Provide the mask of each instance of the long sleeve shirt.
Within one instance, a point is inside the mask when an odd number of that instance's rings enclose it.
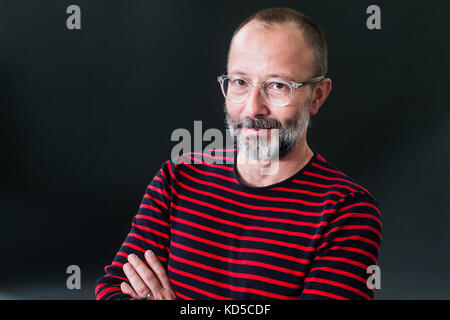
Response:
[[[382,225],[378,202],[369,192],[354,180],[337,169],[317,152],[301,170],[288,179],[266,187],[252,187],[241,182],[236,172],[236,146],[218,152],[185,154],[176,161],[165,161],[147,188],[137,213],[132,220],[130,230],[111,264],[105,267],[105,275],[96,281],[96,299],[131,299],[120,291],[120,283],[128,280],[122,270],[128,255],[134,253],[144,261],[143,253],[149,249],[154,251],[168,271],[168,276],[178,299],[287,299],[372,299],[375,291],[367,286],[368,266],[376,265],[380,246]]]

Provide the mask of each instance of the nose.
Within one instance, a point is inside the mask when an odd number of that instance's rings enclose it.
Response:
[[[254,86],[249,93],[246,103],[245,108],[245,115],[250,117],[255,118],[263,116],[267,116],[270,112],[269,108],[260,92],[260,87],[258,86]]]

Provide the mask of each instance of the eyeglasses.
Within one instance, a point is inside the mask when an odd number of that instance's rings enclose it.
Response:
[[[295,89],[305,85],[317,83],[326,77],[323,75],[299,83],[280,79],[268,79],[262,82],[260,86],[260,91],[262,96],[269,105],[282,107],[287,105],[291,102],[293,95]],[[256,85],[252,83],[248,80],[242,77],[236,76],[230,76],[225,74],[216,78],[220,84],[223,95],[228,100],[235,103],[242,103],[247,99],[252,87]]]

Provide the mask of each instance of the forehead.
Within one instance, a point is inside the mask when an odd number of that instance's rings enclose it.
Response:
[[[246,74],[253,77],[264,77],[278,75],[298,81],[311,74],[313,58],[312,51],[307,45],[304,40],[303,32],[293,23],[289,23],[266,25],[260,22],[252,21],[242,28],[235,36],[232,41],[229,54],[228,69],[228,73],[239,73]]]

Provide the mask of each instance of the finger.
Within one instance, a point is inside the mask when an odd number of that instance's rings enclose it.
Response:
[[[130,263],[126,263],[123,267],[125,273],[133,289],[137,294],[140,298],[144,299],[146,297],[150,290],[140,277],[134,268]]]
[[[140,298],[137,294],[129,284],[125,282],[122,282],[120,286],[122,293],[126,294],[130,296],[134,299],[140,299]]]
[[[164,288],[171,289],[171,285],[165,268],[158,258],[155,253],[148,249],[145,253],[145,258],[147,262],[159,280],[161,284]]]
[[[161,284],[157,278],[152,270],[140,259],[136,255],[132,254],[128,256],[128,259],[137,273],[144,283],[151,291],[154,296],[158,295],[162,288]]]

